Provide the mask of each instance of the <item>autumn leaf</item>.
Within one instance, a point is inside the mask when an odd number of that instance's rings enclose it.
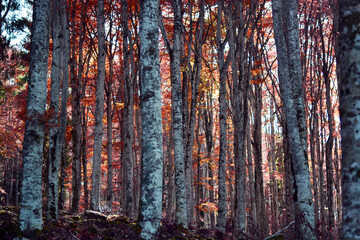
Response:
[[[115,108],[118,110],[120,110],[124,108],[124,103],[123,102],[121,103],[115,103]]]

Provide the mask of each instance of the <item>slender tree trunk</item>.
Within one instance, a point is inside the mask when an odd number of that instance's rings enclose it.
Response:
[[[174,15],[174,34],[173,41],[174,39],[171,62],[171,67],[172,105],[172,123],[174,150],[175,176],[175,191],[176,201],[175,220],[177,224],[182,224],[186,228],[188,227],[186,205],[186,190],[185,186],[191,184],[185,184],[185,167],[183,131],[182,101],[181,88],[181,71],[180,67],[181,53],[182,19],[182,14],[181,10],[182,4],[182,0],[175,0],[172,4]]]
[[[241,18],[238,30],[238,38],[236,34],[237,30],[235,25],[236,21],[235,17],[237,12],[243,13],[242,4],[241,2],[234,2],[234,10],[230,10],[229,23],[229,27],[230,35],[229,39],[230,51],[230,57],[232,72],[231,74],[233,83],[231,100],[233,107],[234,115],[233,119],[234,123],[234,144],[235,178],[236,203],[235,206],[235,229],[245,232],[246,222],[245,202],[246,180],[246,170],[244,154],[244,119],[244,96],[243,83],[242,81],[244,72],[243,65],[243,58],[244,40],[242,35],[243,33],[243,23]],[[238,66],[237,58],[240,58],[240,66]],[[240,56],[237,56],[236,52],[240,52]]]
[[[60,12],[61,20],[62,31],[64,35],[63,40],[63,45],[62,43],[63,49],[62,56],[63,68],[63,74],[61,102],[60,111],[60,123],[56,151],[56,158],[58,158],[59,165],[65,164],[61,167],[64,167],[66,163],[66,139],[67,113],[68,101],[69,75],[70,53],[70,40],[69,21],[67,13],[67,5],[65,0],[61,0]],[[65,191],[61,192],[59,192],[64,194],[62,200],[65,200]],[[65,169],[62,170],[63,178],[65,175]],[[57,201],[60,202],[60,200]]]
[[[299,128],[300,138],[305,153],[305,157],[307,160],[307,132],[305,120],[304,99],[302,79],[301,75],[302,73],[300,55],[300,51],[298,23],[298,0],[283,0],[282,12],[285,13],[283,17],[283,21],[285,28],[287,50],[289,69],[289,73],[292,90],[293,92],[294,104],[296,111],[296,115]]]
[[[292,157],[292,163],[294,175],[294,199],[296,214],[296,227],[298,228],[299,238],[312,239],[316,239],[317,238],[313,230],[315,226],[314,212],[310,182],[309,172],[305,149],[303,144],[302,137],[303,126],[298,122],[299,116],[299,112],[296,106],[296,98],[297,96],[292,89],[295,87],[287,80],[291,77],[295,82],[301,80],[301,72],[296,69],[292,72],[288,66],[288,62],[291,57],[288,57],[288,54],[292,54],[294,50],[291,46],[287,50],[283,29],[280,28],[284,22],[282,15],[282,10],[281,1],[277,0],[272,0],[273,17],[274,25],[274,30],[276,45],[278,56],[280,88],[283,98],[284,108],[286,115],[287,127]],[[299,37],[296,34],[289,32],[288,39],[289,42],[295,41],[294,39]],[[297,21],[297,10],[295,15],[290,15],[287,21]],[[299,54],[297,58],[301,58]]]
[[[188,227],[192,224],[194,216],[194,212],[193,179],[193,171],[192,173],[193,165],[192,153],[194,142],[194,131],[196,123],[196,112],[198,100],[198,91],[200,80],[200,75],[202,67],[202,50],[203,44],[204,22],[205,9],[204,7],[205,3],[204,0],[200,0],[200,9],[198,21],[199,21],[197,33],[195,39],[195,57],[194,72],[191,78],[191,104],[187,134],[185,150],[185,178],[191,183],[186,185],[186,193],[187,209]]]
[[[50,126],[49,139],[49,167],[48,180],[49,184],[48,187],[47,202],[48,206],[47,217],[48,220],[53,221],[58,219],[58,185],[60,162],[60,156],[56,156],[56,151],[58,147],[58,139],[59,129],[58,125],[59,119],[60,87],[62,74],[61,73],[61,48],[64,34],[61,28],[62,24],[61,24],[60,9],[60,2],[56,0],[53,1],[52,14],[52,28],[53,50],[52,58],[51,77],[50,110],[51,117],[49,121]],[[59,152],[61,154],[61,147]]]
[[[140,223],[142,227],[142,231],[141,236],[146,239],[152,239],[157,231],[160,225],[162,209],[162,177],[163,172],[162,135],[161,94],[159,58],[159,36],[158,27],[159,5],[159,0],[145,0],[140,2],[140,66],[141,94],[140,99],[141,103],[142,139],[142,167],[141,190],[141,202]]]
[[[58,208],[59,210],[63,210],[65,209],[66,195],[65,183],[66,175],[66,171],[65,169],[67,164],[66,159],[66,146],[64,145],[62,150],[61,159],[60,175],[59,182],[59,193]]]
[[[259,85],[255,83],[255,94],[254,119],[254,123],[253,144],[254,148],[255,176],[256,213],[256,215],[258,228],[261,233],[262,237],[266,236],[268,231],[268,224],[266,220],[265,202],[264,191],[262,164],[263,164],[262,155],[262,145],[261,122],[261,118],[262,102],[261,89]]]
[[[318,164],[319,178],[319,182],[320,206],[319,204],[320,212],[320,216],[319,214],[320,222],[320,231],[322,230],[324,223],[325,215],[324,210],[325,206],[324,185],[324,173],[323,169],[324,161],[323,155],[321,149],[321,139],[317,139],[316,143],[316,147],[317,155],[319,163]],[[320,136],[321,132],[319,132],[319,130],[322,125],[321,123],[319,126],[319,121],[317,118],[316,122],[316,126],[317,132],[316,136]],[[322,112],[322,107],[321,103],[319,107],[320,115],[320,119],[323,119],[321,112]],[[322,102],[320,98],[320,103]]]
[[[135,111],[135,116],[136,130],[137,136],[136,134],[137,143],[138,147],[135,148],[135,154],[134,152],[135,160],[135,164],[136,162],[134,173],[134,178],[135,186],[134,190],[135,202],[135,216],[139,215],[140,208],[141,194],[141,178],[142,170],[141,172],[142,160],[142,150],[140,146],[142,146],[142,138],[141,117],[141,111],[140,109]]]
[[[175,184],[174,177],[175,179],[174,172],[174,162],[172,152],[173,150],[172,137],[170,132],[170,137],[168,141],[167,142],[167,159],[168,157],[167,169],[166,174],[167,172],[168,184],[166,185],[167,197],[167,202],[166,215],[169,219],[173,219],[174,215],[174,208],[176,199],[175,198]]]
[[[127,6],[127,1],[123,1],[122,4],[123,22],[122,22],[124,31],[123,32],[123,56],[124,62],[123,67],[125,92],[123,122],[123,137],[122,137],[124,144],[123,150],[124,170],[124,203],[126,215],[133,218],[134,210],[134,188],[133,184],[134,180],[134,175],[133,171],[134,167],[133,148],[134,134],[134,130],[133,115],[134,111],[133,107],[134,103],[134,87],[133,78],[130,77],[130,71],[129,56],[131,49],[129,49],[129,43],[131,39],[131,36],[129,36]]]
[[[107,96],[106,100],[107,106],[106,112],[107,116],[107,156],[108,166],[107,181],[107,185],[106,198],[107,204],[111,211],[112,211],[113,199],[113,156],[112,158],[113,145],[112,141],[113,136],[112,131],[113,131],[113,127],[112,120],[113,122],[112,105],[112,96],[110,88],[111,88],[111,84],[109,82],[109,86],[106,92],[106,96]],[[110,81],[112,81],[112,63],[110,63]]]
[[[84,192],[84,197],[85,209],[88,209],[89,207],[89,195],[88,182],[87,159],[87,138],[86,133],[87,133],[88,113],[88,108],[90,107],[83,107],[83,111],[82,132],[82,144],[81,148],[82,154],[81,153],[82,159],[82,166],[83,172]]]
[[[275,113],[274,108],[274,104],[273,99],[271,99],[270,104],[270,154],[269,158],[271,171],[270,169],[270,179],[271,193],[272,197],[271,202],[272,215],[274,219],[272,219],[272,233],[276,232],[278,230],[279,224],[279,218],[278,189],[278,181],[275,176],[276,172],[277,172],[276,159],[277,152],[276,151],[275,135],[274,122],[274,115]]]
[[[42,163],[44,136],[44,117],[46,98],[47,84],[46,86],[49,46],[49,27],[50,1],[46,0],[38,0],[34,2],[34,8],[30,56],[29,79],[27,101],[26,120],[23,147],[23,177],[21,193],[22,195],[19,218],[20,228],[26,234],[32,235],[33,230],[37,229],[41,230],[43,226],[42,213],[42,193],[41,189],[42,171]]]
[[[330,75],[329,68],[327,60],[325,45],[324,35],[321,18],[319,16],[318,20],[320,28],[321,47],[321,51],[322,59],[323,64],[322,69],[322,73],[324,78],[325,86],[326,106],[328,118],[328,122],[329,134],[325,147],[326,147],[325,151],[326,167],[327,195],[328,217],[328,230],[334,229],[335,219],[334,213],[333,188],[334,183],[333,182],[333,161],[332,157],[333,153],[332,154],[333,146],[333,136],[334,132],[333,121],[333,115],[331,99]]]
[[[340,226],[342,225],[342,199],[341,180],[341,174],[342,170],[341,165],[341,159],[339,156],[339,150],[338,152],[339,146],[339,139],[338,141],[336,137],[335,139],[335,147],[336,159],[335,163],[336,175],[336,187],[337,193],[336,197],[337,203],[337,217],[338,215],[337,221],[337,225]]]
[[[319,196],[318,181],[316,169],[316,162],[318,163],[320,161],[316,161],[316,157],[319,159],[319,156],[316,156],[316,144],[317,132],[316,128],[318,127],[316,123],[317,121],[318,116],[317,111],[318,99],[317,101],[313,101],[311,118],[309,119],[310,141],[310,153],[312,172],[313,187],[314,203],[315,228],[317,228],[319,223]],[[311,89],[311,93],[310,93],[313,98],[315,98],[313,89]]]
[[[197,116],[197,124],[198,122],[195,132],[195,137],[197,146],[196,161],[196,167],[197,173],[193,175],[197,175],[196,183],[195,194],[195,198],[194,202],[199,206],[200,206],[204,199],[205,195],[205,193],[202,180],[203,180],[204,174],[203,164],[201,164],[201,159],[200,155],[203,147],[200,141],[200,125],[202,125],[202,122],[200,117],[201,115],[200,112]],[[205,213],[202,208],[198,207],[197,210],[195,221],[195,225],[199,228],[203,227],[205,222]]]
[[[248,118],[247,121],[246,138],[247,148],[248,172],[249,176],[250,198],[251,213],[250,214],[251,218],[251,222],[247,224],[250,225],[250,223],[254,224],[256,220],[256,206],[255,187],[254,168],[253,160],[253,156],[251,144],[251,139],[250,122],[250,118]]]
[[[17,171],[16,176],[16,184],[15,188],[16,186],[15,197],[15,207],[18,207],[19,206],[18,201],[19,203],[19,195],[20,189],[19,191],[20,181],[20,163],[19,158],[20,157],[16,156],[17,165],[16,167]]]
[[[342,148],[342,173],[343,205],[343,225],[341,235],[341,239],[360,239],[360,226],[359,222],[360,210],[359,206],[360,202],[360,173],[360,150],[359,146],[360,136],[360,126],[359,117],[360,115],[359,86],[358,82],[360,78],[359,64],[360,60],[358,39],[360,38],[358,21],[358,17],[360,13],[360,5],[359,1],[344,0],[340,2],[340,51],[341,49],[340,64],[341,79],[340,88],[340,108],[341,126]]]
[[[220,124],[220,149],[219,156],[218,189],[219,187],[218,194],[219,194],[218,199],[219,199],[218,206],[218,216],[217,227],[221,232],[225,232],[227,213],[227,205],[226,182],[226,169],[227,147],[227,124],[226,122],[227,118],[226,89],[226,67],[224,59],[224,50],[225,42],[222,42],[221,37],[221,24],[223,3],[224,2],[218,1],[218,5],[217,30],[216,35],[217,39],[218,59],[219,70],[220,88],[219,102],[220,108],[219,118]]]
[[[327,72],[324,76],[325,80],[327,113],[328,113],[328,118],[329,136],[326,142],[326,156],[325,154],[326,162],[326,168],[327,190],[327,196],[328,194],[327,202],[329,215],[328,218],[328,226],[329,230],[334,229],[335,225],[334,207],[333,200],[334,196],[333,195],[333,184],[334,186],[333,177],[333,136],[334,133],[333,128],[333,113],[331,105],[332,105],[331,101],[330,90],[331,92],[330,85],[330,79],[328,74]]]
[[[103,120],[104,110],[104,92],[105,70],[106,51],[105,38],[105,28],[104,5],[104,0],[97,0],[97,20],[98,42],[98,64],[96,86],[96,95],[95,118],[94,141],[93,168],[92,177],[92,189],[91,194],[90,209],[99,211],[100,206],[101,182],[101,164],[102,160],[101,156],[102,150]]]
[[[82,84],[83,64],[83,50],[85,21],[85,8],[86,6],[83,0],[81,2],[81,24],[79,34],[80,37],[78,45],[79,53],[78,59],[78,63],[77,76],[76,75],[76,44],[72,44],[72,53],[70,69],[70,73],[72,81],[72,124],[73,150],[72,173],[72,191],[71,210],[75,213],[79,212],[79,207],[81,191],[81,140],[82,136],[81,119],[81,88]],[[72,17],[72,31],[75,32],[75,13],[76,9],[75,4],[75,0],[72,7],[73,8]],[[75,33],[73,33],[73,42],[77,41],[76,40]]]

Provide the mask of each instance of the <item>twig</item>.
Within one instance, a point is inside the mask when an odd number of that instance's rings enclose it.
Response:
[[[280,235],[286,230],[290,228],[292,224],[293,225],[295,222],[296,221],[293,221],[291,222],[285,227],[276,232],[276,233],[265,238],[264,240],[269,240]]]

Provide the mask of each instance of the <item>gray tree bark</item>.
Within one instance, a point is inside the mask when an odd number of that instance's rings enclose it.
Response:
[[[58,219],[58,178],[60,163],[60,158],[56,156],[57,141],[59,130],[58,124],[59,118],[60,89],[61,77],[61,46],[63,35],[61,27],[60,10],[60,1],[54,0],[52,6],[52,31],[53,47],[52,56],[51,79],[50,106],[49,110],[50,112],[49,126],[50,124],[49,139],[49,151],[48,182],[48,186],[47,205],[48,203],[47,219],[51,221]]]
[[[235,229],[245,232],[246,222],[245,202],[246,180],[246,170],[244,148],[245,133],[244,124],[244,92],[242,79],[244,75],[244,56],[245,42],[243,34],[244,34],[244,23],[241,16],[237,28],[237,14],[243,12],[243,7],[241,2],[234,2],[234,9],[229,11],[229,27],[230,35],[229,39],[230,53],[229,51],[232,71],[231,73],[233,82],[231,100],[234,113],[233,119],[234,125],[234,144],[235,178],[235,197],[236,201],[235,208]]]
[[[71,57],[70,70],[72,94],[72,122],[73,130],[72,128],[73,146],[72,175],[72,193],[71,210],[76,213],[79,211],[79,206],[81,190],[81,140],[82,136],[81,117],[81,93],[82,83],[83,67],[84,63],[83,58],[83,51],[85,28],[85,13],[86,3],[82,0],[81,1],[81,24],[79,34],[80,38],[78,44],[72,44],[72,49]],[[74,0],[72,8],[71,20],[72,26],[71,25],[72,31],[75,31],[75,17],[76,9],[75,4],[76,2]],[[78,68],[76,69],[77,65],[76,60],[76,50],[77,46],[79,50],[78,63]],[[76,34],[73,34],[72,39],[73,42],[76,42]]]
[[[89,209],[89,191],[88,187],[89,183],[88,177],[87,160],[87,138],[86,133],[87,133],[89,113],[89,106],[83,106],[82,121],[82,132],[81,151],[81,155],[82,161],[81,159],[83,177],[83,181],[84,185],[83,184],[84,190],[84,207],[85,209]]]
[[[112,210],[113,200],[113,154],[112,156],[113,148],[113,119],[112,102],[111,79],[108,84],[108,87],[106,93],[106,102],[107,110],[106,108],[107,120],[107,159],[108,165],[107,180],[107,184],[106,199],[108,207]],[[110,64],[110,74],[109,78],[112,79],[113,77],[113,67],[112,60],[113,59],[109,60]]]
[[[194,142],[194,133],[196,122],[196,112],[199,92],[198,91],[200,80],[200,75],[202,67],[202,53],[204,29],[205,2],[204,0],[200,0],[199,7],[200,11],[198,21],[199,22],[195,37],[195,45],[194,49],[195,59],[193,73],[191,77],[191,101],[190,114],[188,117],[188,125],[185,132],[186,132],[185,159],[185,177],[189,184],[186,184],[186,197],[188,225],[192,224],[194,217],[194,201],[193,170],[193,161],[192,154]]]
[[[34,4],[32,32],[30,56],[29,79],[27,101],[26,120],[23,147],[23,178],[21,192],[22,196],[20,209],[19,220],[21,230],[28,234],[32,235],[33,230],[37,229],[41,230],[43,226],[42,213],[42,193],[41,189],[42,171],[42,162],[44,135],[44,114],[46,101],[48,56],[49,50],[49,27],[50,1],[46,0],[36,0]]]
[[[96,87],[96,95],[95,118],[94,141],[93,163],[92,182],[92,189],[91,194],[90,209],[98,211],[100,206],[101,180],[101,162],[102,144],[103,126],[104,104],[104,93],[105,71],[106,50],[105,39],[105,28],[104,5],[104,0],[97,0],[97,20],[98,42],[98,63]]]
[[[360,202],[360,149],[359,145],[360,141],[360,87],[359,83],[360,75],[360,56],[359,52],[360,46],[359,42],[360,36],[360,27],[359,23],[360,5],[359,1],[344,0],[340,2],[340,24],[339,28],[340,32],[340,70],[341,74],[340,93],[340,108],[341,126],[342,148],[342,161],[343,169],[342,174],[343,206],[343,226],[341,232],[341,239],[347,240],[348,239],[360,239],[360,210],[359,206]]]
[[[181,46],[182,24],[182,11],[181,13],[182,4],[182,0],[174,0],[172,4],[174,15],[174,28],[173,45],[171,63],[171,67],[172,105],[172,123],[173,135],[174,153],[175,175],[175,195],[176,201],[175,220],[177,224],[182,224],[186,228],[188,227],[187,218],[188,220],[186,205],[185,163],[183,131],[182,101],[181,82],[181,71],[180,67],[181,61]]]
[[[262,100],[261,91],[261,87],[257,84],[253,87],[255,88],[254,111],[254,126],[253,139],[254,157],[255,167],[254,171],[255,175],[255,188],[256,210],[257,225],[260,233],[263,237],[267,235],[268,231],[268,225],[266,216],[265,203],[264,190],[263,175],[262,162],[263,164],[262,155],[262,146],[261,121]]]
[[[58,58],[63,63],[57,63],[63,66],[61,67],[58,78],[59,84],[62,76],[62,88],[61,103],[59,121],[59,127],[57,127],[58,121],[54,121],[56,134],[53,136],[50,132],[50,139],[49,154],[50,152],[49,161],[49,178],[48,201],[48,213],[47,218],[50,220],[54,220],[58,219],[59,185],[59,174],[63,149],[65,142],[66,127],[67,107],[68,96],[69,76],[70,46],[70,41],[68,21],[66,11],[66,4],[65,0],[61,0],[60,3],[53,7],[59,8],[54,12],[53,19],[54,23],[60,25],[54,27],[59,29],[55,30],[54,34],[54,38],[60,38],[54,41],[54,50],[55,52],[55,45],[62,48],[57,50],[62,52],[62,58]],[[54,87],[54,89],[59,88],[52,98],[54,102],[59,101],[59,93],[60,85]],[[58,106],[54,108],[54,114],[58,112]],[[55,145],[51,148],[51,142]],[[55,44],[58,40],[62,42]],[[54,91],[52,86],[50,91]],[[58,14],[58,18],[54,16]]]
[[[298,228],[299,238],[308,239],[317,239],[317,238],[313,230],[315,226],[314,212],[310,182],[308,164],[305,151],[303,144],[301,132],[301,127],[299,128],[298,118],[299,118],[296,106],[296,95],[293,90],[294,84],[288,80],[291,78],[295,78],[291,81],[301,81],[301,71],[295,70],[292,72],[288,63],[290,59],[287,54],[293,54],[294,49],[290,47],[287,50],[284,31],[281,27],[284,23],[284,19],[282,15],[282,6],[281,0],[272,0],[272,4],[274,27],[274,31],[276,46],[278,57],[278,71],[280,83],[280,88],[283,98],[284,108],[286,116],[288,134],[292,156],[292,160],[294,175],[294,199],[296,215],[296,227]],[[288,37],[290,42],[299,37],[288,30]],[[296,14],[286,19],[288,21],[297,21]],[[297,58],[301,58],[299,54]]]
[[[140,99],[141,103],[142,135],[142,167],[141,190],[141,202],[140,223],[142,227],[141,237],[152,240],[160,225],[162,209],[162,183],[163,165],[162,134],[161,95],[159,56],[159,34],[158,30],[159,8],[159,0],[142,0],[140,4],[140,66],[141,94]]]
[[[217,226],[220,232],[225,232],[227,213],[227,206],[226,183],[226,169],[227,147],[227,111],[226,96],[227,92],[226,87],[226,66],[224,58],[224,47],[226,42],[221,41],[221,25],[223,2],[218,0],[217,32],[216,33],[218,54],[218,58],[220,85],[219,105],[220,105],[219,119],[220,123],[220,146],[219,159],[218,182],[218,192],[219,196],[218,209],[218,217]]]
[[[328,229],[330,230],[335,227],[334,204],[333,188],[334,184],[333,175],[333,144],[334,140],[333,136],[334,132],[333,121],[333,113],[331,103],[331,91],[330,74],[329,64],[327,60],[327,55],[325,47],[324,33],[322,25],[322,21],[319,16],[318,23],[319,21],[320,31],[321,45],[322,63],[323,61],[322,71],[325,84],[326,107],[328,119],[328,125],[329,133],[328,138],[325,145],[326,149],[325,151],[326,165],[327,196],[328,216]]]
[[[134,112],[134,87],[133,78],[130,77],[130,65],[129,56],[131,49],[129,49],[129,43],[131,40],[131,36],[129,36],[128,21],[128,13],[127,15],[128,8],[127,1],[122,1],[122,7],[123,43],[123,57],[124,65],[123,63],[124,85],[125,89],[124,96],[124,107],[122,137],[124,145],[123,149],[124,171],[124,184],[125,188],[124,193],[124,205],[127,216],[132,217],[134,213],[134,185],[133,187],[134,177],[133,173],[134,165],[133,151],[134,133],[134,122],[133,118]]]

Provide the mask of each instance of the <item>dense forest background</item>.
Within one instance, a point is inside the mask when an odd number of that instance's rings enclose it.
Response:
[[[157,186],[156,194],[160,195],[160,217],[189,228],[217,229],[222,232],[241,231],[246,238],[262,239],[282,229],[296,226],[297,231],[312,239],[338,239],[342,225],[341,148],[339,101],[339,6],[336,0],[282,0],[226,1],[206,0],[160,1],[159,8],[154,1],[63,0],[24,2],[13,0],[3,0],[0,4],[0,69],[0,201],[2,206],[30,206],[36,197],[21,194],[26,176],[35,175],[40,176],[40,219],[42,209],[46,221],[57,221],[60,209],[76,214],[89,209],[107,213],[119,213],[133,219],[144,218],[142,194],[147,191],[144,187],[152,182]],[[47,52],[42,53],[48,66],[46,88],[37,92],[44,95],[44,112],[37,117],[29,116],[29,111],[28,86],[31,81],[32,55],[30,36],[34,32],[35,20],[18,9],[27,8],[30,13],[34,3],[48,10],[47,20],[38,31],[38,38],[49,39]],[[145,105],[148,77],[145,56],[152,53],[151,43],[147,53],[141,53],[141,46],[146,46],[141,30],[145,32],[148,21],[154,23],[159,33],[157,40],[159,64],[152,58],[159,67],[161,102],[161,124],[154,133],[143,134],[154,120],[148,119],[145,109],[155,107],[157,103]],[[25,126],[33,121],[43,128],[43,134],[35,138],[41,157],[40,165],[27,165],[23,153],[34,149],[24,138]],[[161,148],[160,155],[149,153],[146,139],[161,133],[157,141]],[[302,207],[298,196],[307,196],[312,214]],[[300,143],[295,145],[292,132],[296,128]],[[308,222],[312,233],[307,232],[302,222]],[[304,159],[300,165],[294,162],[295,158]],[[24,222],[27,215],[23,212],[20,222]],[[144,8],[145,4],[153,4],[154,8]],[[154,175],[145,174],[154,168]],[[26,36],[19,40],[19,32]],[[292,126],[291,118],[298,122]],[[289,96],[285,89],[292,89]],[[158,159],[154,164],[150,158]]]

